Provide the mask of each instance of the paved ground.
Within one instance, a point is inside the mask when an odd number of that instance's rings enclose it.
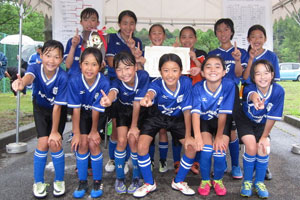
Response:
[[[273,180],[265,182],[270,193],[270,199],[281,200],[289,200],[300,199],[300,189],[299,185],[300,181],[300,155],[291,153],[291,145],[295,143],[300,143],[300,129],[295,128],[283,122],[277,122],[271,133],[272,138],[271,147],[270,168],[273,174]],[[13,199],[20,200],[18,199],[26,200],[33,199],[32,193],[33,173],[33,154],[37,140],[33,139],[28,142],[28,152],[21,154],[7,154],[3,149],[0,153],[0,199],[7,200]],[[243,199],[239,194],[241,180],[233,180],[227,172],[224,178],[224,182],[228,192],[227,196],[223,197],[217,197],[213,190],[208,197],[204,198],[199,196],[198,194],[192,197],[187,197],[178,192],[171,189],[171,181],[174,176],[172,164],[171,149],[168,155],[169,172],[162,174],[158,172],[157,164],[154,170],[154,175],[158,188],[156,192],[152,193],[143,199],[193,199],[197,198],[202,199]],[[75,157],[70,151],[70,144],[65,141],[64,147],[66,154],[66,168],[65,177],[67,193],[59,199],[72,199],[72,192],[77,186],[77,178],[74,171],[75,167]],[[135,199],[127,194],[121,195],[117,195],[114,190],[115,174],[103,172],[104,194],[100,199]],[[47,183],[51,183],[48,189],[49,193],[47,199],[54,199],[52,192],[52,182],[54,175],[51,159],[48,159],[47,168],[45,174],[45,179]],[[200,182],[200,175],[194,176],[190,172],[186,180],[192,188],[196,190]],[[104,164],[108,159],[107,150],[103,148],[104,156]],[[254,193],[253,197],[247,199],[259,199]],[[89,184],[93,183],[91,177],[89,177]],[[128,185],[131,176],[127,175]],[[65,133],[63,137],[68,138],[68,133]],[[84,199],[90,199],[87,194]],[[158,156],[158,151],[156,151],[156,159]],[[67,130],[71,130],[69,124]]]

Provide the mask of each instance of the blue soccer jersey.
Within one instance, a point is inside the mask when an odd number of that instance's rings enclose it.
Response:
[[[274,70],[274,80],[276,81],[280,81],[280,74],[279,61],[277,55],[273,52],[269,50],[265,50],[262,54],[259,55],[254,58],[253,63],[258,60],[266,60],[270,62],[273,66]],[[243,81],[247,84],[253,84],[253,82],[251,80],[250,75],[247,80]]]
[[[34,64],[38,64],[39,61],[41,64],[42,59],[41,61],[40,54],[39,53],[35,53],[31,55],[28,62],[28,65]]]
[[[162,114],[170,116],[180,116],[186,110],[190,110],[192,107],[192,98],[191,93],[192,87],[192,83],[191,79],[185,76],[181,76],[178,81],[176,90],[174,92],[168,89],[163,79],[162,78],[158,78],[153,81],[150,85],[148,91],[151,91],[155,93],[154,104],[156,104],[161,112]]]
[[[104,112],[105,108],[99,104],[102,97],[101,89],[102,90],[107,94],[110,86],[109,87],[109,82],[107,78],[101,73],[98,73],[98,74],[94,83],[92,86],[89,86],[84,77],[82,73],[75,75],[69,79],[68,88],[68,107],[73,108],[81,108],[87,111],[92,109],[100,112]]]
[[[121,36],[119,32],[117,33],[109,34],[109,40],[106,55],[106,57],[114,57],[114,56],[122,51],[124,51],[131,52],[130,48],[129,48],[124,40]],[[108,68],[108,73],[109,77],[116,77],[115,71],[113,67],[112,69],[113,65]],[[135,43],[136,48],[139,42],[140,45],[140,49],[142,50],[142,44],[141,40],[135,37],[133,37]]]
[[[54,103],[55,104],[60,105],[67,105],[67,86],[68,76],[66,72],[61,68],[59,67],[57,68],[55,73],[51,79],[48,79],[46,75],[44,74],[43,65],[41,64],[32,64],[31,66],[30,64],[25,75],[28,74],[32,75],[34,78],[33,84],[34,84],[33,90],[33,94],[32,95],[38,105],[44,107],[49,108],[53,108]]]
[[[284,101],[284,97],[285,93],[283,88],[278,84],[277,83],[273,83],[270,87],[268,92],[264,95],[256,86],[257,85],[253,84],[245,86],[243,93],[243,110],[247,117],[252,121],[256,123],[262,123],[260,124],[266,123],[267,118],[268,119],[273,120],[281,120],[283,112]],[[254,92],[257,92],[259,95],[261,99],[265,98],[264,109],[260,110],[256,110],[252,101],[249,100],[250,95]]]
[[[235,89],[235,85],[233,81],[229,79],[223,78],[222,82],[215,92],[211,92],[207,86],[207,81],[205,80],[201,81],[194,85],[192,93],[193,97],[193,105],[191,113],[196,113],[200,114],[200,118],[204,120],[210,120],[214,118],[218,118],[218,114],[232,114],[233,104],[234,106]]]
[[[138,70],[135,75],[135,80],[134,87],[132,87],[128,85],[122,81],[118,79],[116,79],[112,82],[111,89],[109,90],[113,90],[117,92],[117,98],[121,104],[126,105],[133,105],[133,101],[140,101],[145,95],[148,89],[149,83],[150,82],[149,75],[146,71],[142,70]]]
[[[220,47],[214,50],[209,52],[208,55],[216,55],[222,57],[225,62],[226,68],[226,73],[225,77],[230,79],[234,81],[235,83],[235,84],[239,85],[240,81],[240,77],[237,77],[235,73],[235,61],[232,55],[231,55],[234,50],[234,48],[233,46],[227,50],[225,50]],[[246,68],[248,63],[248,54],[246,50],[239,48],[238,49],[240,50],[241,54],[241,61],[242,67]]]
[[[81,53],[81,47],[83,40],[81,36],[80,37],[80,41],[75,50],[73,62],[71,66],[68,71],[69,76],[77,73],[81,73],[79,61]],[[72,44],[72,39],[74,38],[70,38],[67,43],[67,44],[64,55],[64,60],[67,57],[70,51]]]

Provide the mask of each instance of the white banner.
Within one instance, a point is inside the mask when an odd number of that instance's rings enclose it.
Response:
[[[264,46],[265,49],[273,50],[273,45],[272,12],[272,4],[271,0],[223,0],[224,18],[230,18],[234,21],[235,34],[232,41],[236,41],[239,47],[247,49],[249,45],[247,39],[247,34],[248,30],[252,25],[259,24],[263,26],[266,30],[267,36],[267,41]]]
[[[53,20],[52,25],[53,35],[52,33],[53,39],[57,40],[63,43],[64,46],[66,46],[68,39],[74,36],[76,32],[77,27],[80,33],[82,31],[82,27],[80,23],[80,14],[83,9],[90,7],[96,9],[99,15],[99,19],[100,23],[98,29],[103,26],[104,18],[104,14],[103,12],[104,8],[104,4],[103,0],[52,0],[52,4]]]
[[[162,46],[155,46],[151,47],[146,45],[145,50],[145,54],[146,62],[144,66],[144,69],[149,73],[150,77],[159,77],[161,76],[158,67],[159,69],[159,61],[160,57],[164,54],[173,53],[179,56],[181,59],[183,67],[182,74],[189,74],[190,64],[190,58],[189,54],[190,50],[189,48],[178,47]]]

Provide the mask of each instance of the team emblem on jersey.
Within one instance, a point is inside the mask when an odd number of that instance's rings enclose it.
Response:
[[[202,100],[202,102],[207,102],[207,101],[206,97],[203,97]]]
[[[220,105],[223,100],[223,96],[219,97],[219,99],[217,103],[217,105]]]
[[[181,95],[177,97],[177,103],[179,103],[183,101],[183,96],[185,95]]]
[[[169,98],[165,95],[163,95],[162,97],[163,99],[167,99]]]
[[[53,90],[53,94],[56,95],[57,95],[58,89],[58,87],[54,87]]]
[[[272,109],[273,105],[272,103],[268,103],[266,109],[267,109],[267,113],[268,112]]]
[[[99,93],[97,92],[94,97],[95,101],[98,97],[99,95]]]

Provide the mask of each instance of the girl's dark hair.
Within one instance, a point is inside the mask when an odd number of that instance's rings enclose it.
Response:
[[[251,26],[248,31],[247,38],[250,38],[251,33],[256,30],[260,30],[264,35],[266,39],[267,38],[266,33],[266,31],[264,27],[258,24]],[[251,45],[249,45],[248,49],[248,53],[250,51],[251,47]]]
[[[262,59],[263,60],[258,60],[253,63],[250,70],[250,77],[252,82],[255,83],[254,80],[255,73],[255,69],[259,64],[263,64],[267,70],[269,72],[274,73],[274,69],[273,65],[269,61]],[[271,81],[272,84],[274,81],[274,75]]]
[[[186,26],[182,28],[180,32],[179,37],[181,37],[183,31],[186,30],[191,30],[193,33],[195,37],[197,37],[196,32],[194,28],[190,26]]]
[[[80,15],[80,19],[82,22],[82,19],[87,18],[88,18],[92,15],[96,15],[98,22],[99,20],[99,15],[97,11],[93,8],[86,8],[83,10],[82,11]]]
[[[118,23],[120,24],[124,16],[128,16],[133,18],[135,22],[136,25],[137,21],[137,18],[134,12],[133,12],[129,10],[125,10],[121,12],[118,17]]]
[[[83,52],[80,57],[80,64],[85,60],[86,56],[92,54],[95,58],[99,66],[101,67],[101,66],[103,59],[101,51],[97,48],[93,47],[90,47],[86,48]]]
[[[231,30],[232,34],[230,39],[232,40],[233,37],[235,32],[234,29],[234,25],[233,21],[229,18],[222,18],[220,19],[215,23],[214,28],[214,32],[216,36],[216,32],[219,25],[223,23],[228,26]]]
[[[225,62],[222,57],[215,55],[211,55],[207,57],[206,57],[204,61],[201,66],[201,71],[204,71],[204,68],[208,60],[212,58],[219,59],[223,67],[223,70],[226,70],[226,67]]]
[[[150,27],[149,32],[149,36],[151,32],[154,27],[160,27],[165,35],[165,30],[163,26],[160,24],[154,24]]]
[[[41,52],[42,50],[42,54],[44,54],[51,50],[58,48],[59,52],[62,58],[64,53],[64,48],[61,42],[54,40],[47,40],[49,41],[45,42],[43,46]]]
[[[177,63],[180,68],[181,72],[182,70],[182,62],[179,56],[173,53],[168,53],[170,54],[165,54],[160,57],[159,64],[159,70],[160,72],[162,67],[166,62],[170,61],[174,61],[173,62]]]
[[[132,53],[130,53],[126,51],[122,51],[115,56],[114,57],[113,62],[113,66],[116,70],[119,66],[119,65],[121,61],[124,65],[129,66],[135,66],[136,62],[135,58]]]

